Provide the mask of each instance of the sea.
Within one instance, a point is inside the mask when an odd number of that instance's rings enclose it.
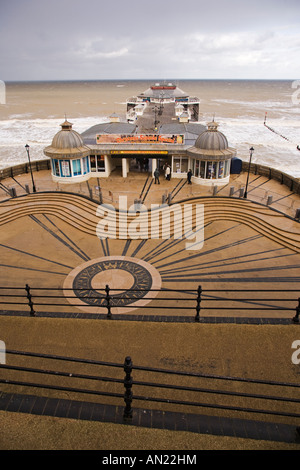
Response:
[[[137,95],[156,83],[173,83],[192,97],[197,97],[200,101],[200,109],[199,122],[205,125],[213,119],[219,124],[219,130],[226,135],[229,145],[237,149],[237,156],[243,160],[248,162],[250,146],[255,149],[251,161],[278,169],[296,178],[300,178],[300,152],[297,148],[300,144],[300,80],[142,80],[89,80],[85,81],[60,81],[2,82],[0,105],[0,169],[28,161],[25,145],[30,145],[30,156],[32,160],[44,159],[43,149],[50,144],[55,134],[61,129],[60,124],[66,119],[73,123],[73,129],[81,133],[96,124],[109,121],[109,116],[115,112],[122,119],[126,120],[126,100]]]

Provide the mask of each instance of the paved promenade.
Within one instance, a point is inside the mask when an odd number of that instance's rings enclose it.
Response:
[[[86,183],[67,185],[53,183],[49,170],[42,170],[34,173],[34,179],[37,191],[69,191],[88,196],[92,195],[95,200],[99,202],[99,184],[101,188],[103,202],[119,206],[119,195],[127,195],[129,205],[133,204],[135,199],[139,198],[141,194],[145,204],[149,207],[153,204],[161,204],[163,196],[171,195],[173,203],[186,198],[206,196],[213,196],[213,190],[202,185],[188,185],[185,180],[173,179],[167,182],[161,174],[160,185],[152,185],[147,192],[151,181],[150,174],[143,172],[130,171],[127,178],[123,178],[120,171],[116,170],[107,178],[92,178]],[[296,194],[287,187],[274,180],[258,175],[250,174],[248,193],[248,199],[266,205],[269,197],[273,198],[270,207],[293,217],[295,216],[296,210],[300,208],[300,195]],[[26,183],[32,189],[30,174],[22,174],[14,178],[8,178],[1,181],[0,194],[0,201],[9,197],[5,189],[14,188],[18,196],[26,194],[25,187]],[[244,172],[239,175],[232,175],[229,184],[216,187],[215,192],[217,196],[229,196],[232,185],[234,189],[233,197],[239,197],[241,189],[245,188],[247,174]],[[146,181],[149,176],[149,180],[145,186]]]
[[[197,290],[200,285],[202,289],[201,317],[277,318],[290,319],[295,315],[298,295],[300,256],[300,224],[290,215],[298,208],[299,197],[280,184],[251,175],[248,199],[238,197],[245,175],[234,176],[228,187],[219,188],[214,198],[210,189],[187,184],[180,180],[162,181],[159,190],[145,174],[137,173],[126,179],[116,174],[100,182],[96,180],[69,188],[62,185],[58,188],[51,182],[49,172],[35,172],[37,193],[3,200],[0,207],[1,241],[0,251],[5,276],[1,278],[2,287],[20,287],[23,291],[26,284],[33,288],[71,289],[75,286],[85,288],[85,276],[98,268],[98,276],[92,276],[91,287],[104,289],[105,285],[127,291],[133,288],[161,290],[160,295],[150,293],[132,303],[134,314],[147,316],[195,318]],[[174,238],[180,227],[183,236],[184,228],[170,217],[170,230],[168,238],[163,238],[161,220],[145,212],[139,216],[140,225],[147,221],[147,233],[137,240],[129,234],[136,218],[128,216],[122,230],[119,209],[120,197],[126,198],[127,208],[140,198],[148,210],[152,204],[161,204],[162,194],[170,195],[171,208],[176,205],[183,219],[185,205],[192,205],[191,217],[185,221],[193,235],[189,243],[183,238]],[[100,304],[89,307],[75,295],[59,308],[59,313],[74,312],[90,314],[104,314],[108,311]],[[117,230],[102,241],[97,235],[97,225],[102,219]],[[259,197],[263,186],[278,195],[273,205],[267,207]],[[239,294],[229,294],[233,290],[277,290],[271,294],[241,295],[241,301],[237,302]],[[132,314],[129,302],[122,301],[111,310],[113,314]],[[203,230],[199,230],[200,223],[195,209],[200,205],[204,208]],[[99,182],[101,186],[102,203],[109,204],[110,209],[99,210]],[[196,226],[204,242],[197,247]],[[23,187],[28,175],[21,175],[17,180]],[[170,300],[173,294],[166,291],[178,289],[176,299]],[[229,198],[229,187],[235,187],[235,193]],[[38,312],[52,311],[40,305]],[[64,188],[77,194],[64,193]],[[6,187],[11,186],[11,181],[5,181]],[[19,185],[18,194],[23,194]],[[94,200],[87,199],[90,194]]]
[[[217,189],[214,198],[211,190],[178,180],[162,181],[159,187],[154,185],[145,173],[130,174],[126,180],[116,173],[100,182],[96,179],[70,188],[52,184],[48,171],[34,172],[38,193],[25,195],[25,184],[30,184],[30,175],[25,175],[2,181],[6,188],[16,187],[18,198],[8,198],[5,190],[1,191],[0,220],[1,287],[30,287],[64,289],[59,306],[36,305],[35,317],[30,316],[27,301],[21,306],[3,304],[0,319],[1,338],[9,349],[40,352],[119,362],[128,354],[132,355],[135,364],[237,376],[260,378],[299,383],[298,367],[291,362],[292,342],[298,338],[298,324],[293,322],[299,295],[300,239],[299,222],[293,218],[300,199],[282,184],[251,174],[247,201],[237,196],[244,185],[246,174],[235,175],[228,186]],[[152,430],[162,428],[166,431],[201,435],[199,447],[194,443],[193,448],[226,448],[224,437],[235,439],[226,443],[233,448],[287,448],[298,445],[295,429],[300,419],[279,417],[274,419],[239,415],[187,412],[182,415],[178,409],[163,410],[164,421],[158,418],[161,412],[139,407],[129,431],[133,440],[126,441],[129,449],[136,441],[136,428]],[[100,200],[99,183],[103,202],[111,205],[108,218],[118,209],[119,196],[127,196],[129,205],[140,197],[148,208],[153,204],[160,204],[164,194],[174,204],[204,204],[204,245],[199,251],[187,250],[183,239],[152,239],[110,238],[101,241],[95,232],[100,218],[97,212]],[[73,441],[68,432],[80,418],[93,430],[92,408],[78,400],[69,403],[69,397],[61,396],[59,404],[54,394],[33,393],[33,398],[23,396],[29,394],[26,387],[17,390],[2,386],[1,407],[4,421],[9,416],[18,416],[18,424],[11,428],[7,420],[7,432],[15,440],[10,448],[18,448],[18,426],[22,426],[24,415],[31,415],[31,424],[28,431],[38,425],[41,433],[47,436],[47,418],[58,420],[68,441]],[[109,278],[126,293],[133,293],[132,286],[141,284],[150,292],[151,281],[160,285],[158,298],[127,299],[129,303],[113,307],[110,322],[102,303],[93,308],[84,297],[81,301],[75,292],[87,281],[98,290]],[[272,298],[253,298],[251,292],[237,302],[236,294],[225,302],[225,296],[233,290],[252,290],[273,289]],[[119,423],[120,405],[108,403],[105,422]],[[197,291],[199,284],[203,290],[199,323],[195,322]],[[203,442],[203,435],[219,437],[220,441]],[[71,300],[66,293],[67,286],[74,286]],[[172,446],[172,439],[153,443]],[[169,295],[168,289],[178,289],[177,297]],[[3,438],[0,447],[9,448],[8,440]],[[66,414],[66,408],[72,404],[73,416]],[[267,199],[272,194],[272,206],[266,206]],[[104,409],[100,402],[96,411],[101,414]],[[98,441],[93,448],[106,448]],[[229,198],[230,186],[234,186],[234,194]],[[74,192],[71,196],[64,192],[65,188]],[[109,442],[103,429],[103,442]],[[165,302],[173,307],[166,312]],[[191,222],[197,223],[193,212]],[[292,404],[294,413],[299,405]],[[145,443],[137,443],[140,449]]]

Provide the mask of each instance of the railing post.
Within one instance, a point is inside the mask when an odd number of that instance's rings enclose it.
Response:
[[[106,285],[105,289],[106,293],[106,298],[107,304],[106,306],[108,311],[107,314],[107,318],[111,318],[111,307],[110,303],[111,297],[109,294],[110,290],[109,285]]]
[[[133,366],[132,363],[131,359],[128,355],[125,359],[124,366],[125,375],[124,382],[125,391],[124,396],[124,400],[126,404],[125,409],[124,407],[123,419],[126,420],[131,420],[132,418],[132,406],[131,408],[133,394],[132,393],[132,384],[133,380],[131,375]]]
[[[295,323],[299,323],[300,307],[300,298],[298,298],[298,306],[296,308],[296,314],[293,318],[293,322]]]
[[[28,304],[30,308],[30,314],[31,316],[35,316],[35,312],[33,308],[32,296],[30,292],[30,288],[28,284],[27,283],[25,289],[27,293]]]
[[[197,295],[197,301],[196,312],[195,321],[198,322],[200,321],[200,315],[201,305],[200,307],[201,302],[201,298],[202,290],[201,286],[198,286]]]
[[[100,185],[100,181],[98,177],[97,180],[99,191],[99,199],[101,206],[103,203],[102,190]]]

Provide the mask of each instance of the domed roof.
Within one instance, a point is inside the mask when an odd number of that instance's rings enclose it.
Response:
[[[84,143],[79,133],[72,129],[72,124],[66,120],[61,124],[61,130],[54,135],[52,142],[53,143],[44,150],[45,155],[52,157],[68,156],[73,157],[77,157],[89,154],[89,149]]]
[[[228,142],[226,137],[224,134],[217,130],[218,124],[213,121],[207,124],[208,129],[201,134],[200,134],[195,143],[195,147],[200,149],[207,150],[224,150],[228,148]]]
[[[187,152],[190,156],[199,158],[199,159],[208,161],[212,160],[216,161],[223,160],[228,160],[236,155],[236,149],[229,147],[229,145],[226,137],[224,134],[217,130],[218,124],[213,121],[207,124],[207,130],[203,131],[198,137],[195,142],[194,146],[187,149]]]
[[[65,149],[82,147],[84,145],[81,136],[77,132],[72,129],[72,124],[65,120],[61,125],[62,129],[55,135],[52,141],[52,147],[59,149]]]

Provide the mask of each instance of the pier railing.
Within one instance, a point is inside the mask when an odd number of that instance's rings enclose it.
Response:
[[[198,413],[209,410],[209,414],[224,415],[235,412],[251,418],[262,415],[266,421],[268,416],[291,420],[298,430],[300,414],[299,383],[284,382],[244,377],[220,375],[182,370],[165,369],[133,364],[132,358],[127,355],[123,363],[108,362],[94,359],[55,355],[15,350],[6,350],[6,364],[0,364],[0,379],[1,389],[4,394],[12,394],[19,407],[22,395],[28,401],[30,397],[39,396],[40,409],[42,397],[55,400],[56,416],[59,416],[59,407],[65,405],[66,395],[68,400],[91,403],[95,406],[100,403],[109,404],[120,407],[123,403],[123,421],[131,420],[139,407],[149,409]]]
[[[18,181],[17,177],[23,174],[29,174],[29,163],[24,163],[5,168],[0,170],[0,190],[10,197],[14,197],[27,191],[31,191],[31,184],[27,185],[28,189]],[[292,176],[277,169],[267,166],[255,163],[251,163],[250,168],[250,172],[255,175],[263,176],[270,180],[274,180],[288,187],[290,191],[296,194],[300,194],[300,179]],[[37,172],[51,169],[51,163],[50,159],[31,161],[32,172]],[[87,193],[87,195],[99,201],[99,190],[96,185],[94,188],[82,185],[82,191]],[[268,196],[272,196],[272,199],[276,199],[278,195],[269,191],[266,191],[260,195],[268,201]],[[6,187],[6,185],[1,182],[7,178],[11,178],[16,187]],[[242,161],[242,171],[248,172],[249,164],[247,161]],[[111,199],[111,194],[109,194],[107,199]],[[59,184],[57,184],[57,188],[59,191]],[[50,188],[53,190],[53,183]],[[43,181],[43,185],[45,185],[45,181]],[[270,199],[268,204],[271,204]],[[30,179],[29,177],[28,182],[29,183]]]
[[[27,284],[22,287],[0,287],[0,314],[4,315],[57,316],[61,316],[77,318],[114,319],[125,318],[131,320],[151,319],[153,321],[172,321],[191,321],[200,322],[204,320],[205,316],[249,318],[255,319],[266,315],[270,317],[270,311],[276,318],[288,318],[295,323],[299,323],[300,309],[299,289],[210,289],[204,288],[200,285],[195,289],[133,289],[125,290],[112,288],[108,285],[98,289],[77,288],[72,289],[52,288],[31,286]],[[150,298],[145,297],[150,293]]]

